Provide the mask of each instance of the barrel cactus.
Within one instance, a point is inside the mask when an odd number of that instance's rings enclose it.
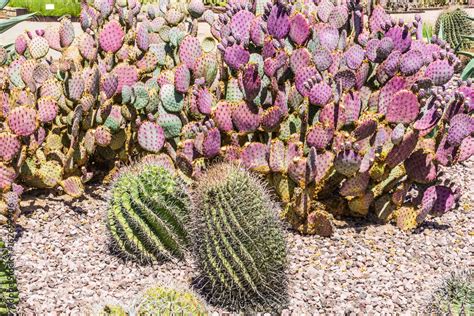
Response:
[[[188,241],[188,237],[185,225],[188,221],[190,201],[186,188],[177,177],[161,166],[155,164],[143,163],[120,172],[112,187],[111,193],[112,197],[110,203],[108,214],[108,226],[115,250],[126,257],[142,262],[150,262],[175,257],[180,258],[184,256]]]
[[[15,314],[16,306],[19,301],[19,295],[16,282],[14,271],[13,263],[11,259],[11,255],[4,242],[0,238],[0,315],[11,315]]]
[[[466,11],[460,8],[456,8],[445,11],[440,14],[436,21],[435,28],[435,34],[439,36],[445,40],[454,48],[458,48],[465,49],[470,47],[470,41],[462,37],[468,35],[469,36],[474,33],[474,29],[473,25],[472,20],[469,15]]]
[[[138,305],[137,310],[138,315],[161,315],[165,316],[180,315],[193,315],[202,316],[208,314],[205,305],[194,295],[190,292],[186,291],[179,291],[174,289],[161,287],[157,287],[146,290]]]
[[[443,283],[435,293],[428,307],[428,313],[436,315],[469,315],[474,309],[474,271],[470,270],[464,270],[459,272],[453,272]]]
[[[201,275],[196,284],[210,303],[224,306],[232,310],[241,310],[261,311],[276,310],[285,304],[286,294],[285,274],[286,260],[286,246],[282,230],[275,216],[276,207],[265,188],[265,184],[258,178],[239,166],[231,164],[218,164],[207,171],[198,181],[193,196],[193,221],[193,247]]]

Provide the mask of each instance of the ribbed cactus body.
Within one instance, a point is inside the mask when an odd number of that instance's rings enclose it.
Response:
[[[0,315],[13,315],[16,310],[15,306],[19,301],[19,295],[13,268],[13,264],[5,244],[0,238]]]
[[[233,310],[250,310],[254,311],[275,310],[285,302],[285,276],[286,248],[282,230],[275,217],[275,207],[262,182],[241,167],[229,164],[221,164],[210,169],[198,182],[194,197],[194,248],[201,276],[202,292],[211,303],[221,305]]]
[[[122,173],[118,178],[112,188],[112,196],[108,213],[108,226],[114,245],[119,252],[138,261],[147,262],[173,257],[183,257],[188,239],[186,231],[184,226],[187,220],[190,201],[188,194],[178,178],[176,178],[160,166],[144,165]]]
[[[470,47],[469,41],[465,40],[462,35],[471,35],[474,31],[472,20],[471,21],[467,12],[460,8],[456,8],[458,9],[446,11],[440,14],[436,22],[435,27],[435,34],[441,37],[445,40],[450,44],[453,49],[459,46],[462,48],[466,48]]]
[[[470,269],[462,271],[454,272],[447,278],[444,281],[440,288],[436,291],[431,300],[427,313],[434,315],[470,315],[474,309],[474,271]]]
[[[160,315],[164,316],[185,315],[192,315],[194,316],[207,315],[206,309],[202,302],[194,295],[192,293],[184,291],[179,291],[168,288],[158,287],[148,289],[144,294],[138,308],[138,315]]]

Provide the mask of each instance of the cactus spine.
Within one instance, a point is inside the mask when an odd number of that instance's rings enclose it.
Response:
[[[205,307],[196,296],[189,292],[185,291],[178,291],[174,289],[160,287],[148,289],[144,294],[142,299],[138,307],[138,315],[142,316],[147,315],[161,315],[165,316],[180,315],[194,315],[199,316],[207,314]]]
[[[14,273],[14,269],[12,260],[11,260],[9,251],[6,246],[4,242],[0,238],[0,315],[10,315],[15,313],[16,309],[16,305],[19,301],[19,295],[17,287],[16,280]]]
[[[429,314],[440,315],[469,315],[474,309],[474,271],[472,270],[467,270],[453,273],[446,279],[444,281],[442,285],[434,294],[428,309]]]
[[[286,246],[281,228],[275,217],[275,206],[260,180],[239,166],[228,164],[220,164],[211,168],[198,182],[193,197],[195,203],[193,207],[194,229],[194,249],[201,275],[200,282],[202,292],[210,303],[224,306],[232,310],[249,310],[254,311],[275,310],[285,302],[285,282]]]
[[[143,164],[121,173],[112,188],[112,196],[108,213],[108,226],[115,248],[123,255],[142,262],[147,262],[174,257],[182,258],[188,242],[188,237],[184,225],[187,221],[190,201],[187,191],[178,178],[174,177],[170,172],[159,166]]]
[[[452,48],[457,48],[457,47],[465,49],[470,47],[469,41],[463,38],[463,35],[470,35],[474,32],[474,28],[472,22],[467,12],[460,8],[456,8],[456,9],[443,12],[440,14],[436,21],[435,28],[435,35],[440,36],[449,43]]]

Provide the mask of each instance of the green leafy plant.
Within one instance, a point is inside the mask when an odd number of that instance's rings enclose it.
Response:
[[[185,187],[180,180],[162,167],[149,164],[141,164],[121,172],[112,187],[112,195],[108,215],[108,227],[116,250],[126,256],[142,262],[147,262],[174,257],[183,257],[188,240],[185,224],[187,223],[190,206],[190,200]]]
[[[0,34],[5,32],[19,23],[23,22],[29,19],[35,15],[37,13],[30,13],[28,14],[27,14],[15,17],[12,17],[5,20],[0,20]]]
[[[431,39],[434,33],[433,30],[433,26],[431,24],[425,23],[423,25],[422,33],[423,31],[423,36],[426,40],[427,42],[431,41]]]
[[[232,310],[269,311],[277,310],[285,304],[286,294],[285,274],[286,260],[286,246],[281,227],[275,215],[275,206],[262,181],[241,167],[231,164],[219,164],[208,170],[198,181],[193,196],[193,222],[193,234],[194,250],[201,275],[196,284],[203,294],[211,303],[224,306]]]
[[[0,0],[0,10],[5,8],[7,4],[8,4],[10,0]]]
[[[461,74],[462,81],[463,80],[467,80],[474,77],[474,54],[472,54],[462,53],[465,54],[471,58],[471,59],[464,68]]]
[[[62,15],[78,16],[80,13],[80,0],[10,0],[9,6],[14,7],[20,7],[28,9],[31,12],[36,12],[40,15],[47,16],[64,16]],[[54,4],[54,10],[46,10],[46,4]]]
[[[15,17],[7,18],[9,19],[0,20],[0,34],[5,32],[17,24],[27,20],[36,14],[37,13],[31,13],[24,15]],[[0,0],[0,9],[4,9],[6,5],[10,4],[11,6],[10,0]]]

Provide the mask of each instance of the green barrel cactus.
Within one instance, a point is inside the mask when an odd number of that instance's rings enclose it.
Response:
[[[285,277],[286,255],[286,245],[282,230],[275,216],[276,209],[262,181],[237,165],[229,164],[217,164],[199,179],[193,196],[194,248],[198,266],[201,275],[196,281],[196,285],[209,302],[226,308],[233,311],[262,311],[277,310],[286,304],[286,281]]]
[[[466,11],[460,8],[456,8],[455,10],[449,10],[441,13],[438,18],[435,25],[435,34],[449,43],[452,48],[457,48],[457,47],[465,49],[470,47],[469,41],[462,37],[465,35],[471,35],[474,33],[474,29],[472,21]]]
[[[194,315],[192,316],[207,315],[206,309],[202,302],[194,295],[192,293],[184,291],[178,291],[173,289],[160,287],[148,289],[144,294],[137,311],[139,316],[146,315],[156,315],[169,316],[180,315],[187,316]]]
[[[108,227],[116,250],[125,256],[140,262],[150,262],[175,257],[179,258],[183,257],[188,241],[187,233],[184,225],[187,221],[190,205],[190,199],[185,187],[180,180],[162,167],[157,165],[147,164],[139,164],[138,166],[131,168],[120,173],[113,185],[111,199],[108,214]]]
[[[474,270],[464,270],[466,271],[456,272],[452,274],[447,278],[439,289],[435,292],[428,311],[430,315],[471,315],[474,310]]]
[[[10,257],[10,254],[4,242],[0,238],[0,315],[13,315],[16,310],[16,306],[19,301],[19,293],[17,287],[16,279],[14,274],[14,270],[13,263]]]

